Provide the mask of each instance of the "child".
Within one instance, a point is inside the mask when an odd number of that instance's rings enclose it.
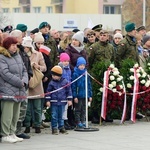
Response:
[[[62,76],[63,77],[66,79],[67,79],[68,82],[71,82],[71,71],[69,63],[70,59],[69,55],[66,53],[61,53],[60,56],[60,63],[58,65],[62,67],[63,71]],[[65,110],[63,116],[64,122],[64,126],[66,130],[70,130],[74,128],[74,127],[69,125],[67,116],[68,108],[68,104],[65,105]]]
[[[82,76],[81,78],[72,84],[72,90],[75,106],[75,120],[78,128],[81,128],[85,127],[85,113],[86,115],[85,100],[86,97],[85,92],[85,76]],[[80,57],[77,59],[77,63],[75,69],[74,67],[74,72],[72,78],[73,81],[77,78],[84,73],[85,73],[86,69],[85,68],[86,64],[86,60],[82,57]],[[90,103],[92,100],[92,92],[90,78],[88,78],[88,96]]]
[[[68,82],[65,78],[62,77],[62,68],[60,66],[56,65],[51,69],[52,79],[48,85],[47,92],[51,92],[60,88],[62,88],[63,89],[56,91],[58,92],[51,93],[47,95],[46,96],[46,100],[47,100],[46,104],[49,108],[51,104],[51,117],[52,134],[57,135],[58,135],[58,128],[61,134],[62,133],[67,133],[64,127],[64,125],[63,114],[65,109],[65,105],[66,105],[68,101],[68,104],[69,106],[72,105],[72,96],[71,87],[69,86],[65,86],[69,83]]]

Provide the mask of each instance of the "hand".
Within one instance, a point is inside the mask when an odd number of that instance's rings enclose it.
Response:
[[[74,98],[74,102],[77,103],[78,103],[78,98]]]
[[[46,106],[49,107],[50,107],[50,102],[46,102]]]
[[[40,71],[40,67],[37,63],[33,63],[33,67],[36,69],[39,69]]]
[[[43,82],[45,82],[49,79],[47,77],[44,77]]]
[[[68,106],[71,106],[72,105],[72,101],[68,101]]]

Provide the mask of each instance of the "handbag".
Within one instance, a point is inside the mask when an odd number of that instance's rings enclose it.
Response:
[[[39,69],[33,68],[33,78],[32,76],[29,82],[29,88],[33,89],[34,88],[38,85],[39,85],[41,81],[44,76],[44,75]]]

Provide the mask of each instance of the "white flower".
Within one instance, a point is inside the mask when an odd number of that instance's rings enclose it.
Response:
[[[113,85],[111,84],[109,84],[109,88],[112,89],[113,87]]]
[[[140,71],[140,69],[137,69],[136,72],[139,73]]]
[[[146,81],[150,84],[150,80]]]
[[[102,87],[99,89],[101,93],[102,91],[103,93],[103,88]]]
[[[132,86],[129,82],[127,85],[128,88],[131,88]]]
[[[114,71],[113,74],[115,76],[119,75],[119,71]]]
[[[115,68],[114,64],[110,64],[110,66],[109,67],[113,69],[114,68]]]
[[[138,78],[141,77],[140,73],[137,73],[137,76]]]
[[[122,80],[119,76],[117,79],[118,82]]]
[[[114,88],[116,85],[116,81],[114,81],[110,83],[113,85]]]
[[[145,84],[146,87],[149,87],[150,85],[149,81],[148,83],[147,81]]]
[[[150,66],[150,63],[146,64],[149,66]]]
[[[115,67],[113,70],[114,71],[118,71],[118,68]]]
[[[118,91],[114,88],[114,89],[111,90],[114,92]]]
[[[123,86],[121,85],[119,85],[120,89],[123,89]]]
[[[115,79],[115,77],[111,75],[110,78],[111,81]]]
[[[134,76],[132,74],[129,78],[130,80],[134,80]]]
[[[134,72],[134,69],[132,68],[131,67],[130,72]]]
[[[145,72],[144,74],[143,72],[142,77],[145,78],[147,74]]]
[[[135,64],[134,67],[135,68],[139,67],[139,65],[137,64]]]
[[[141,80],[140,82],[141,84],[145,84],[146,81],[145,80]]]
[[[123,79],[123,76],[120,76],[121,80]]]

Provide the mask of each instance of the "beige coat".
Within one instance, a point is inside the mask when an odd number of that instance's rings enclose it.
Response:
[[[31,67],[34,62],[36,62],[39,66],[40,64],[40,68],[41,72],[45,72],[47,68],[46,67],[46,66],[42,53],[34,50],[32,50],[32,53],[30,57],[31,65]],[[40,97],[36,97],[39,98],[43,98],[44,96],[44,92],[42,80],[41,80],[40,84],[36,87],[33,89],[29,88],[29,96],[39,95],[42,94]],[[37,98],[35,97],[32,99],[36,99]]]

